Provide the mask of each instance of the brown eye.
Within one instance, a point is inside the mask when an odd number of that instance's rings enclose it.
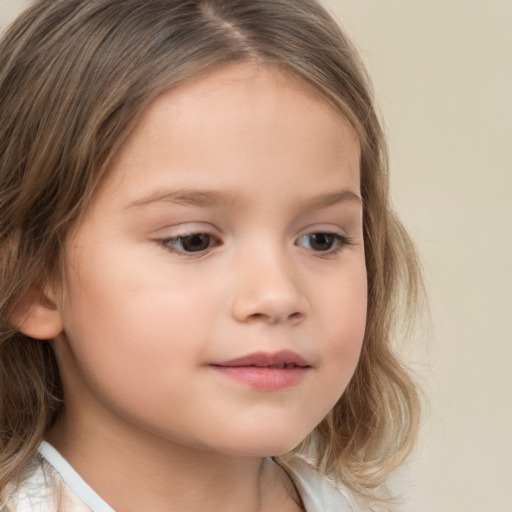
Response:
[[[199,253],[207,250],[218,243],[211,234],[203,233],[194,233],[194,234],[163,239],[159,241],[165,248],[173,252],[182,253]]]
[[[302,236],[297,240],[296,244],[316,252],[326,252],[331,254],[341,249],[350,243],[349,238],[335,233],[321,232],[316,233],[312,233]]]
[[[212,238],[210,235],[203,233],[198,233],[187,236],[177,238],[175,246],[181,249],[185,252],[198,252],[203,251],[209,248],[212,242]]]
[[[318,233],[310,235],[310,246],[313,250],[320,251],[326,251],[332,248],[333,244],[334,244],[335,238],[333,234],[323,233]]]

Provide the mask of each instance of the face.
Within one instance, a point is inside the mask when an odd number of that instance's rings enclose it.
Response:
[[[66,250],[66,282],[58,305],[64,330],[55,340],[69,410],[101,415],[102,425],[114,425],[119,435],[143,431],[170,443],[234,455],[266,456],[284,453],[300,442],[326,415],[343,393],[356,367],[364,334],[367,297],[359,177],[359,145],[352,130],[335,110],[291,75],[260,67],[237,64],[191,82],[161,96],[148,111],[120,153],[86,216],[71,236]]]

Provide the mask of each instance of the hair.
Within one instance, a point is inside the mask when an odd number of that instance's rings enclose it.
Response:
[[[361,187],[368,288],[367,324],[361,356],[353,378],[337,404],[293,453],[308,454],[323,473],[343,482],[361,496],[373,499],[392,470],[405,461],[414,444],[418,425],[419,402],[416,388],[391,347],[400,313],[412,314],[421,294],[421,276],[412,243],[391,209],[385,140],[374,105],[370,83],[355,50],[331,16],[315,0],[53,0],[38,0],[9,28],[0,44],[0,490],[18,477],[62,407],[63,392],[52,342],[25,337],[12,322],[13,313],[30,290],[62,278],[62,258],[67,236],[85,212],[112,161],[149,105],[161,94],[190,79],[233,62],[252,61],[286,70],[320,93],[353,126],[361,145]]]

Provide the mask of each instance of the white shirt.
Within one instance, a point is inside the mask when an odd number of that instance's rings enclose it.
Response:
[[[8,497],[4,505],[0,508],[1,512],[115,512],[81,477],[56,449],[48,443],[43,441],[27,472],[26,476],[18,488],[7,491]],[[295,457],[288,464],[287,470],[295,484],[305,506],[307,512],[356,512],[350,504],[347,491],[333,486],[308,463],[300,457]]]

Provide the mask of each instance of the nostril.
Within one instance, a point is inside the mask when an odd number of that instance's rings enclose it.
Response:
[[[295,312],[288,315],[276,315],[261,313],[253,313],[246,318],[250,321],[256,321],[254,322],[262,321],[270,323],[276,323],[284,321],[287,322],[296,322],[301,320],[304,318],[304,314],[300,312]]]
[[[232,314],[237,321],[246,322],[259,322],[273,324],[275,323],[290,322],[294,324],[301,322],[307,315],[307,303],[305,299],[297,290],[291,289],[292,288],[275,290],[276,283],[273,287],[261,285],[251,292],[246,289],[235,297],[232,306]]]
[[[254,313],[250,315],[249,316],[250,319],[259,320],[264,319],[268,317],[269,316],[261,313]]]

